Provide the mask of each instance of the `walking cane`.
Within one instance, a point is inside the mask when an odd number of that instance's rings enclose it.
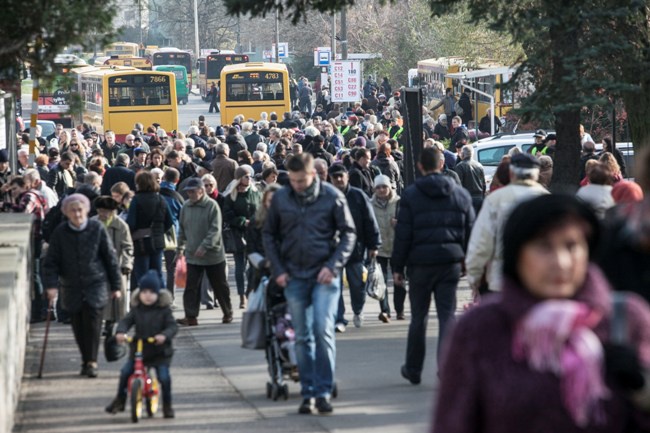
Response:
[[[48,339],[49,334],[50,322],[53,306],[53,301],[49,299],[48,304],[48,308],[47,313],[45,333],[42,351],[41,354],[39,370],[37,378],[41,379],[44,365],[45,355]]]

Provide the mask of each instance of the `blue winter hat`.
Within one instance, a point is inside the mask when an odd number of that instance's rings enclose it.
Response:
[[[156,293],[160,293],[161,285],[160,278],[157,271],[153,270],[148,270],[140,279],[138,285],[140,289],[147,289],[151,290]]]

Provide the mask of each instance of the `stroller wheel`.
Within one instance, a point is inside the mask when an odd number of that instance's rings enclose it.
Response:
[[[338,396],[338,387],[336,382],[334,382],[332,389],[332,398],[337,398]]]
[[[289,396],[289,389],[287,384],[284,384],[282,387],[282,394],[284,398],[285,401],[288,400]]]
[[[279,397],[280,392],[280,388],[277,384],[273,384],[272,386],[271,393],[271,397],[273,401],[277,401]]]
[[[269,382],[267,382],[266,385],[266,397],[270,399],[272,395],[272,384]]]

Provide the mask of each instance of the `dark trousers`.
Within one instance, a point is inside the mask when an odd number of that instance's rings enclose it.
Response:
[[[232,316],[232,308],[230,298],[230,290],[227,279],[226,268],[226,261],[218,264],[203,266],[199,265],[187,264],[187,281],[185,291],[183,297],[183,303],[186,317],[191,318],[195,318],[199,315],[201,296],[201,281],[204,271],[214,292],[214,296],[222,309],[225,317]]]
[[[165,262],[166,274],[166,286],[167,290],[171,293],[173,298],[175,297],[175,263],[174,259],[176,252],[173,250],[165,250],[163,253]]]
[[[209,113],[213,113],[213,108],[217,114],[218,113],[220,112],[216,99],[212,99],[209,108]]]
[[[81,353],[82,361],[84,365],[90,362],[96,362],[100,343],[101,327],[103,316],[103,308],[97,309],[90,306],[84,302],[80,311],[75,313],[71,314],[71,319],[72,327],[76,342]]]
[[[404,285],[394,284],[393,293],[393,301],[395,310],[397,315],[403,314],[406,295],[406,290]],[[377,261],[381,267],[387,287],[388,285],[388,280],[389,276],[388,271],[388,267],[390,263],[390,258],[386,257],[381,257],[377,256]],[[381,311],[390,315],[390,307],[388,303],[388,295],[380,303]],[[393,268],[391,263],[391,270]]]
[[[456,307],[456,291],[461,272],[461,266],[458,262],[454,264],[414,266],[408,266],[408,276],[410,285],[409,298],[411,309],[411,320],[408,333],[406,361],[406,368],[412,374],[420,374],[423,367],[426,350],[426,331],[432,292],[434,296],[439,325],[439,333],[437,353],[440,360],[440,350],[446,331],[453,320]]]
[[[237,289],[238,295],[244,295],[246,287],[246,278],[245,278],[247,262],[246,253],[245,251],[240,251],[233,254],[235,264],[235,268],[234,270],[235,274],[235,278]]]

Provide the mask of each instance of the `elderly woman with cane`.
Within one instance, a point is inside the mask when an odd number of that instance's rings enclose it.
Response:
[[[81,375],[93,378],[98,376],[97,359],[104,308],[108,302],[109,292],[113,298],[121,298],[121,278],[115,251],[101,222],[89,219],[90,203],[86,196],[79,194],[72,194],[62,201],[62,212],[68,218],[53,231],[43,268],[43,278],[49,300],[53,302],[58,295],[59,289],[63,306],[71,315],[73,332],[82,357]]]

